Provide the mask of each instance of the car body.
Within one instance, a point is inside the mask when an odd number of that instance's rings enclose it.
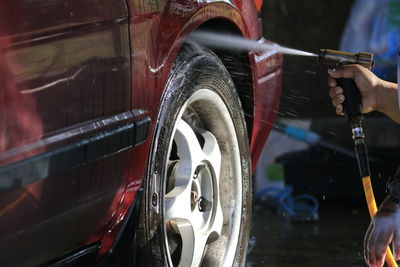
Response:
[[[107,255],[114,247],[139,201],[138,197],[146,171],[162,95],[179,49],[191,33],[202,27],[208,29],[219,28],[226,32],[233,32],[246,38],[263,41],[261,26],[254,3],[250,1],[154,0],[94,0],[16,1],[0,0],[0,217],[0,262],[2,266],[34,266],[44,264],[69,262],[81,255],[95,254],[97,259]],[[246,116],[253,170],[275,118],[280,97],[282,56],[273,51],[259,53],[249,52],[245,62],[233,62],[237,64],[247,64],[252,85],[244,92],[239,92]],[[241,80],[233,74],[234,82]]]

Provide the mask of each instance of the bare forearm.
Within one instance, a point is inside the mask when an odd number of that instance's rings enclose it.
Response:
[[[400,123],[400,113],[398,97],[398,93],[397,84],[388,82],[382,80],[377,90],[378,96],[378,105],[377,110],[385,114],[398,123]]]

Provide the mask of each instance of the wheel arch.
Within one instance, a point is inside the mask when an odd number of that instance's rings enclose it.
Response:
[[[207,47],[218,55],[232,77],[244,111],[251,153],[253,171],[254,171],[267,137],[272,128],[272,123],[276,118],[279,104],[282,80],[282,68],[283,56],[276,51],[252,52],[233,53],[229,51],[219,51],[211,47]],[[174,60],[183,44],[191,34],[199,30],[212,30],[236,35],[263,43],[271,43],[263,38],[261,24],[251,1],[243,1],[236,5],[228,2],[210,2],[195,11],[192,16],[186,18],[180,28],[176,30],[176,34],[171,42],[170,49],[162,62],[168,62],[159,82],[160,96],[164,93],[165,85],[173,65]],[[163,42],[162,38],[156,42]]]
[[[221,49],[209,46],[204,46],[216,54],[226,68],[232,79],[235,85],[236,91],[239,96],[240,100],[245,116],[246,126],[249,139],[249,143],[251,143],[254,117],[254,85],[256,82],[256,74],[253,67],[254,63],[249,52],[245,51],[240,52]],[[160,99],[162,99],[170,73],[173,69],[173,64],[174,60],[185,43],[194,32],[211,30],[210,31],[234,35],[244,38],[252,38],[253,35],[258,36],[259,34],[253,34],[259,30],[254,28],[250,33],[248,30],[249,22],[238,16],[238,11],[232,6],[232,11],[228,16],[217,16],[211,17],[204,21],[200,22],[193,18],[188,20],[176,37],[172,45],[172,50],[168,56],[171,59],[166,62],[170,62],[165,71],[164,75],[161,76],[165,78],[160,80],[160,85],[163,89],[160,93]],[[197,12],[203,14],[205,10]],[[157,113],[158,114],[160,106],[158,106]],[[202,9],[208,9],[207,6]],[[194,17],[200,16],[196,14]]]

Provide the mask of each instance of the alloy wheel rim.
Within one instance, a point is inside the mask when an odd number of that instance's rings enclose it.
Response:
[[[170,158],[168,164],[168,176],[164,201],[164,216],[166,228],[166,242],[169,259],[173,266],[199,266],[202,260],[208,258],[208,265],[223,266],[232,266],[239,237],[241,210],[241,179],[240,156],[238,150],[236,137],[222,147],[218,144],[217,138],[230,140],[233,136],[226,135],[226,131],[236,133],[228,110],[220,97],[214,92],[205,89],[198,91],[190,97],[183,107],[176,123],[172,141],[170,145]],[[216,122],[222,118],[223,122],[220,127],[212,127],[208,132],[203,125],[205,115],[199,118],[198,114],[208,114],[207,119]],[[223,185],[221,179],[227,179],[227,170],[235,174],[234,181],[230,181],[228,186]],[[227,153],[234,154],[234,159],[231,165],[225,162],[231,159],[225,158]],[[232,151],[225,151],[228,146]]]

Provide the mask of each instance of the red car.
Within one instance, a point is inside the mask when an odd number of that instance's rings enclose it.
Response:
[[[190,40],[191,34],[199,30],[235,35],[263,42],[261,25],[257,13],[260,1],[144,0],[0,0],[0,266],[87,265],[92,261],[104,266],[141,264],[145,266],[229,266],[244,265],[248,238],[251,212],[251,175],[275,117],[280,97],[282,56],[274,52],[250,53],[204,47]]]

